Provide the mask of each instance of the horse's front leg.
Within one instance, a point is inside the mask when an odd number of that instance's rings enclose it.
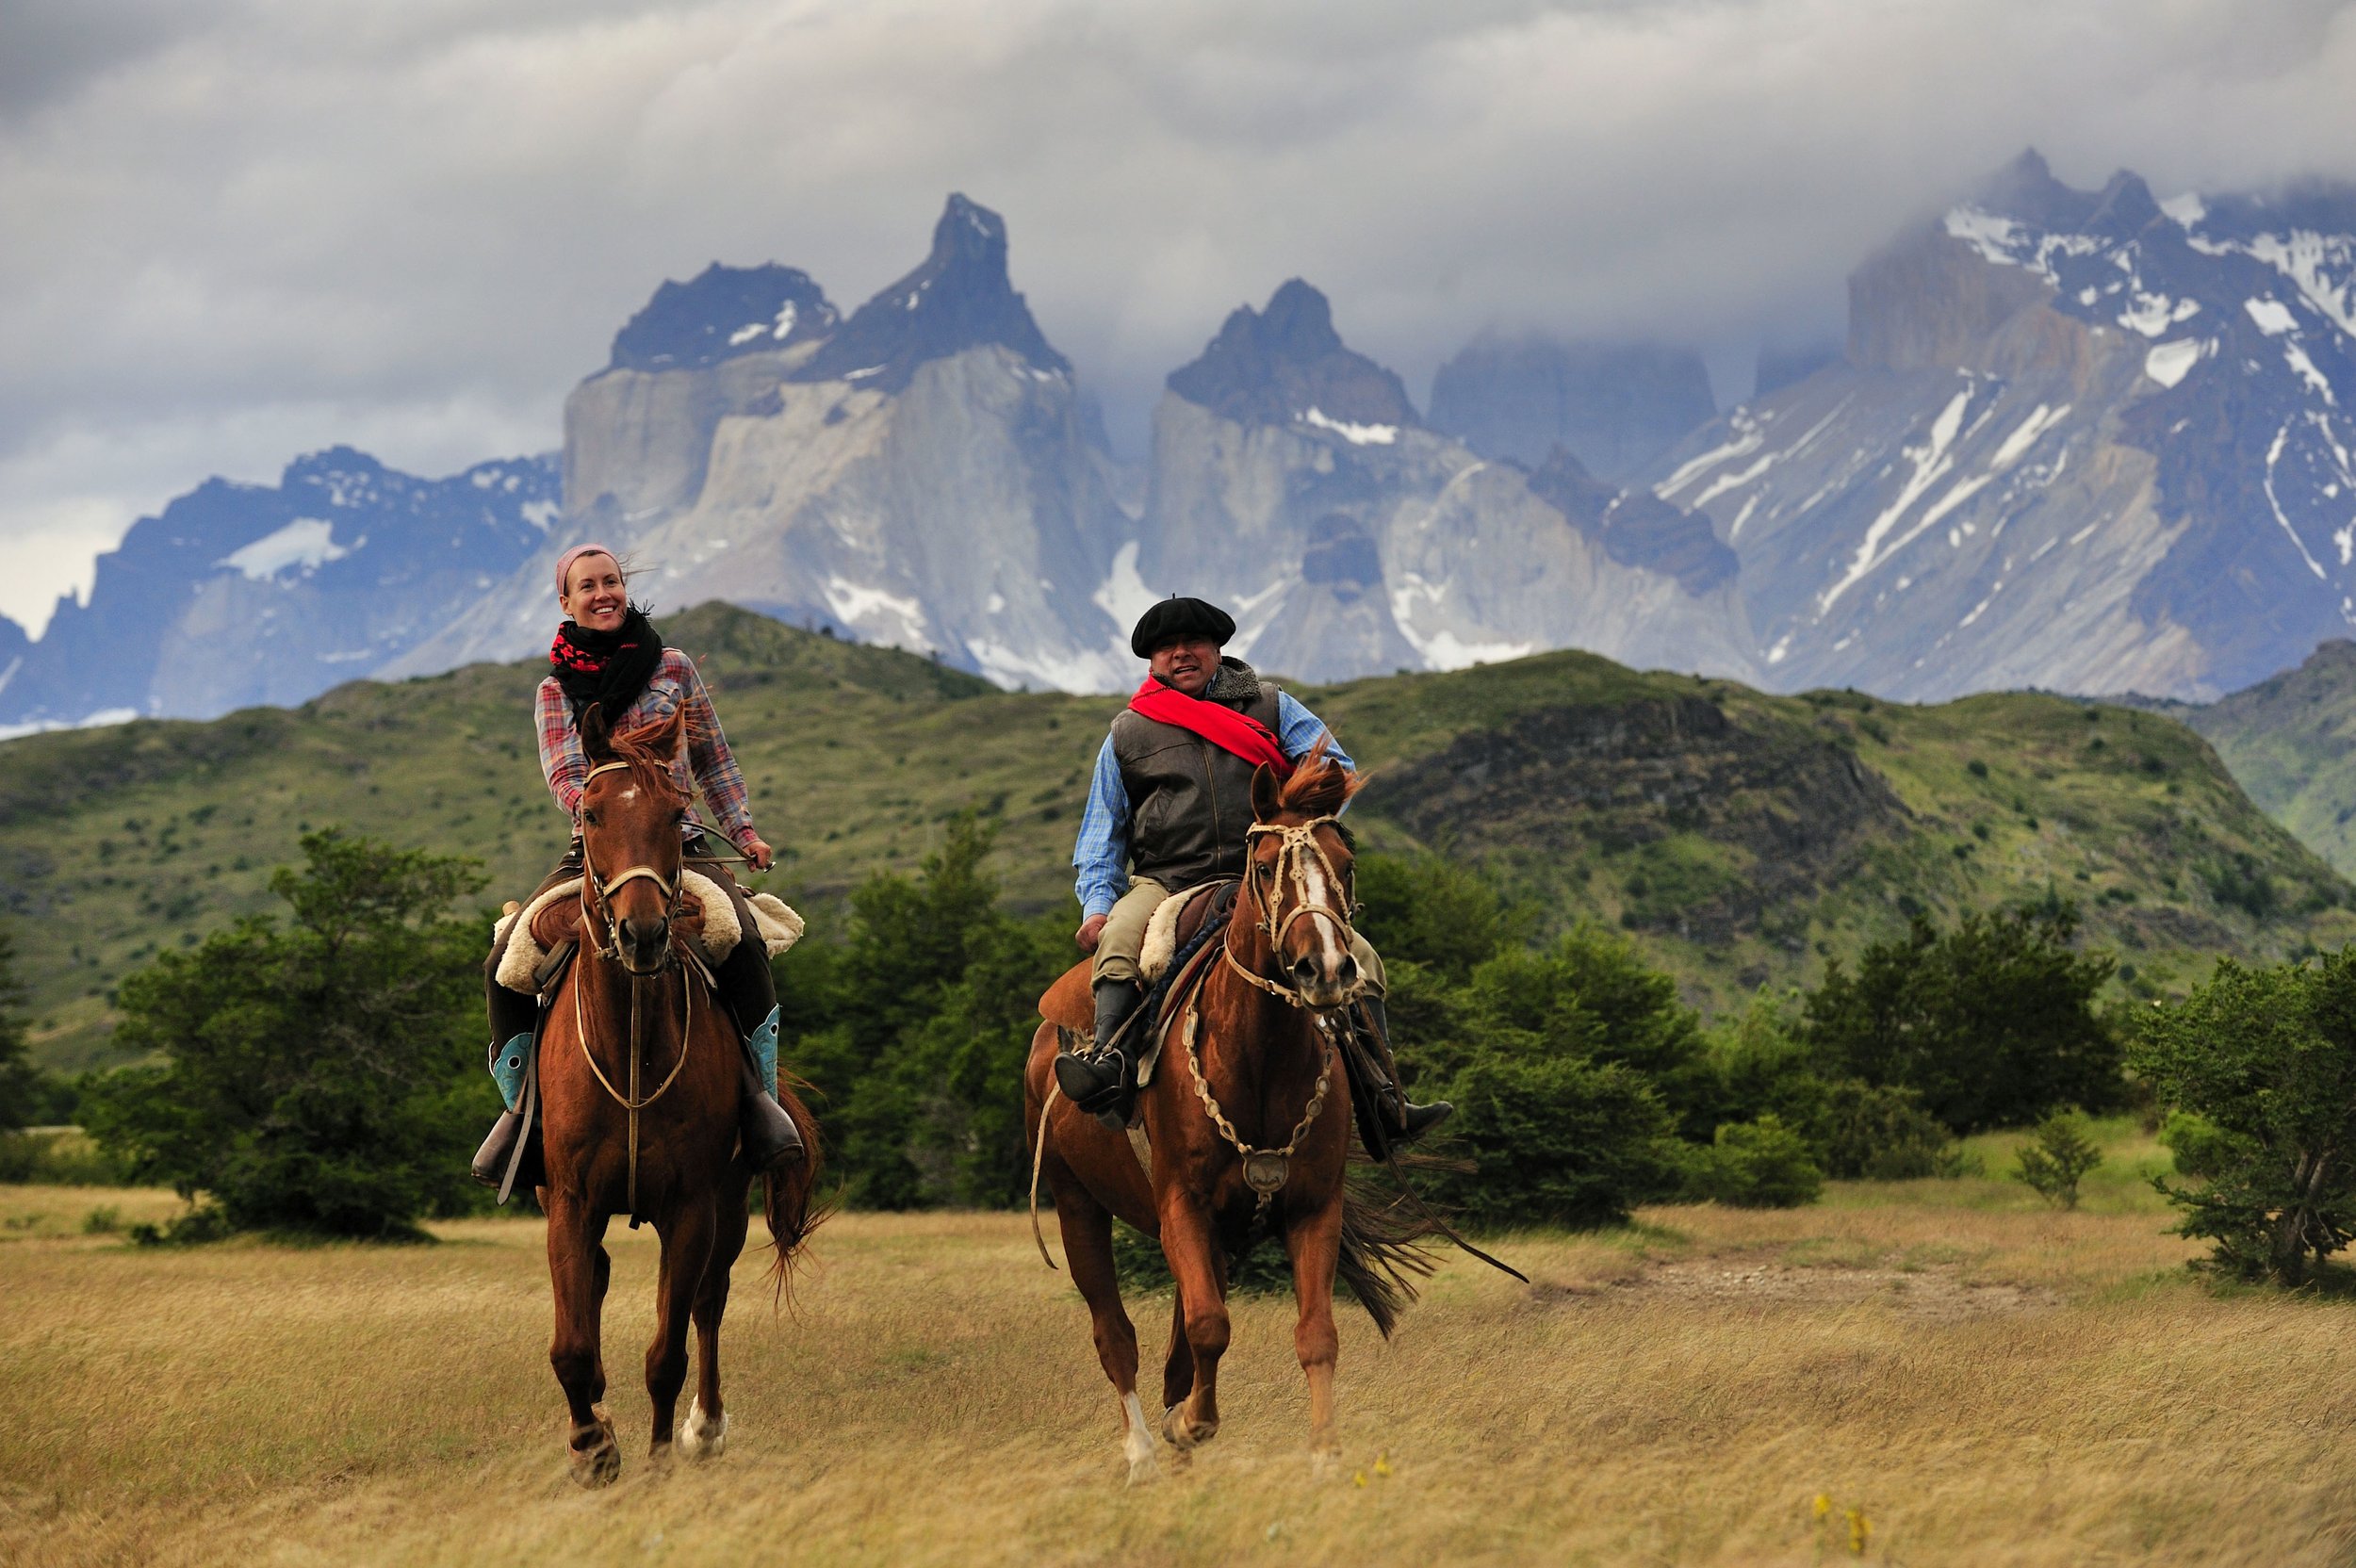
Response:
[[[1224,1252],[1207,1212],[1197,1198],[1172,1185],[1161,1195],[1160,1222],[1162,1243],[1184,1312],[1186,1342],[1193,1364],[1193,1388],[1184,1402],[1165,1417],[1164,1433],[1182,1455],[1216,1435],[1219,1423],[1217,1400],[1218,1366],[1230,1339],[1230,1321],[1225,1300]]]
[[[713,1246],[716,1217],[712,1194],[680,1203],[656,1224],[662,1245],[656,1331],[646,1355],[646,1379],[653,1411],[649,1456],[659,1462],[668,1457],[673,1440],[677,1396],[684,1384],[687,1368],[687,1340],[695,1300],[703,1292]]]
[[[1340,1247],[1343,1207],[1338,1188],[1329,1202],[1289,1222],[1284,1238],[1292,1267],[1297,1304],[1296,1352],[1309,1386],[1311,1412],[1311,1451],[1321,1465],[1339,1456],[1333,1385],[1339,1341],[1333,1308],[1333,1283]]]
[[[700,1291],[694,1305],[694,1321],[697,1338],[697,1393],[681,1426],[678,1442],[681,1455],[692,1461],[718,1458],[725,1450],[728,1422],[721,1394],[719,1362],[719,1334],[729,1291],[731,1270],[743,1250],[748,1222],[745,1203],[728,1200],[729,1185],[724,1184],[716,1214],[715,1236]]]
[[[549,1359],[568,1403],[570,1425],[567,1440],[572,1478],[584,1487],[601,1487],[619,1478],[621,1462],[611,1421],[599,1404],[605,1390],[600,1344],[600,1310],[610,1266],[601,1243],[606,1218],[580,1199],[555,1188],[543,1189],[548,1205],[548,1246],[556,1316]]]
[[[1051,1184],[1067,1266],[1090,1312],[1093,1342],[1102,1366],[1120,1402],[1128,1482],[1133,1485],[1153,1482],[1160,1476],[1155,1442],[1136,1390],[1139,1353],[1134,1324],[1126,1313],[1117,1279],[1112,1246],[1112,1214],[1086,1191],[1078,1177],[1063,1167],[1056,1171]]]

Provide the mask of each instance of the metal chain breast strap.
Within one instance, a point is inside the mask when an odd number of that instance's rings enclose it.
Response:
[[[1180,1026],[1196,1096],[1219,1135],[1242,1157],[1245,1183],[1257,1198],[1252,1223],[1261,1224],[1289,1174],[1289,1161],[1319,1118],[1331,1087],[1334,1056],[1332,1011],[1312,1008],[1297,990],[1264,977],[1236,959],[1228,941],[1221,939],[1221,956],[1230,970],[1258,988],[1297,1008],[1308,1009],[1324,1040],[1319,1072],[1310,1102],[1286,1144],[1276,1150],[1245,1144],[1209,1088],[1200,1059],[1198,999],[1190,997]],[[1289,883],[1297,898],[1294,909],[1280,917],[1277,905],[1252,890],[1262,908],[1262,919],[1253,923],[1268,936],[1271,952],[1281,953],[1282,938],[1297,920],[1313,917],[1327,919],[1337,927],[1347,949],[1355,936],[1348,920],[1323,902],[1311,900],[1306,859],[1313,856],[1331,889],[1342,884],[1314,829],[1339,821],[1330,813],[1297,825],[1257,824],[1247,829],[1247,839],[1273,834],[1281,837],[1274,879],[1280,886]]]
[[[1257,1197],[1252,1221],[1256,1225],[1265,1218],[1275,1194],[1287,1181],[1289,1161],[1318,1119],[1331,1086],[1334,1054],[1330,1034],[1325,1040],[1319,1072],[1310,1102],[1286,1144],[1280,1149],[1265,1149],[1245,1143],[1210,1091],[1203,1070],[1199,1048],[1199,1010],[1190,999],[1182,1022],[1182,1036],[1195,1093],[1220,1136],[1242,1156],[1245,1184]],[[1331,1028],[1322,1017],[1317,1021],[1321,1034]]]

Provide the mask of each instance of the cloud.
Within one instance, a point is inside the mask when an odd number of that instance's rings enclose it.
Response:
[[[1344,334],[1421,386],[1436,361],[1489,323],[1678,338],[1712,348],[1837,330],[1845,270],[1892,232],[2032,142],[2080,185],[2132,165],[2162,189],[2252,188],[2304,173],[2356,176],[2356,24],[2347,5],[2185,0],[1663,0],[1654,3],[1186,0],[1151,8],[1026,0],[826,3],[422,0],[329,8],[293,0],[182,0],[157,7],[27,0],[0,27],[0,610],[38,620],[70,561],[211,471],[265,480],[296,452],[344,438],[430,472],[558,440],[562,399],[657,283],[718,259],[802,265],[847,307],[914,262],[944,192],[958,188],[1007,215],[1018,286],[1123,427],[1137,432],[1165,372],[1196,352],[1227,310],[1300,273],[1330,292]]]

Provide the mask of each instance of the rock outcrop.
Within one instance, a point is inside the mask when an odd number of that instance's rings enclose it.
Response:
[[[1238,649],[1265,668],[1321,681],[1395,668],[1454,668],[1562,645],[1585,648],[1633,663],[1740,675],[1750,668],[1734,587],[1713,564],[1703,565],[1699,591],[1676,567],[1634,560],[1650,522],[1630,525],[1628,548],[1615,554],[1598,500],[1575,520],[1513,463],[1491,462],[1417,420],[1395,376],[1343,345],[1322,294],[1296,279],[1280,288],[1265,311],[1236,310],[1199,360],[1172,374],[1157,413],[1138,578],[1156,591],[1199,593],[1230,603],[1239,618]]]
[[[1099,690],[1118,684],[1127,664],[1115,623],[1098,601],[1133,525],[1113,498],[1104,457],[1068,362],[1049,345],[1008,279],[1006,231],[997,214],[952,195],[923,263],[842,320],[806,275],[781,268],[708,273],[692,286],[666,285],[646,315],[665,312],[671,339],[724,348],[700,363],[680,355],[660,367],[624,350],[639,324],[625,329],[610,366],[577,387],[566,407],[566,538],[598,536],[629,553],[658,609],[722,597],[794,622],[923,652],[1006,684]],[[405,666],[419,672],[475,658],[515,658],[546,636],[551,617],[544,560],[534,560]],[[714,323],[707,331],[678,315],[699,299]],[[765,319],[792,325],[784,334],[746,332]],[[771,318],[757,314],[774,297],[785,302]]]

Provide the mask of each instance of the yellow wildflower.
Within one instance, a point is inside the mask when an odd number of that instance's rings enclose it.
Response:
[[[1850,1548],[1853,1554],[1860,1557],[1864,1555],[1870,1531],[1870,1525],[1862,1510],[1852,1508],[1845,1512],[1850,1535]]]

